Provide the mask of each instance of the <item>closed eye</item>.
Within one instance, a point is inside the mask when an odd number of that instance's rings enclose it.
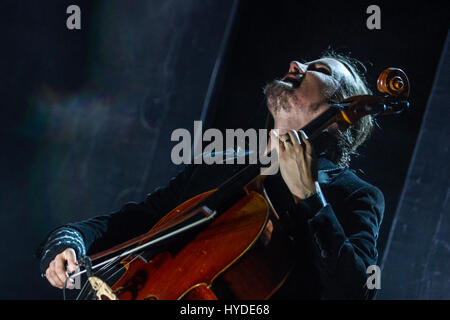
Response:
[[[329,75],[331,75],[331,71],[327,68],[323,66],[315,64],[313,64],[308,66],[308,70],[320,72]]]

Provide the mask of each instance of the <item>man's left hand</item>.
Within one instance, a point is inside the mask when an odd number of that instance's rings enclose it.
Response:
[[[315,181],[317,180],[317,160],[315,156],[313,148],[305,133],[300,130],[300,134],[295,130],[290,130],[283,134],[277,134],[276,130],[271,130],[271,137],[275,148],[278,154],[280,169],[283,179],[294,197],[296,203],[316,193]]]

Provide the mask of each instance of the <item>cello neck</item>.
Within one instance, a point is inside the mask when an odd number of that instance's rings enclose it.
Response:
[[[262,170],[264,170],[263,165],[259,162],[255,164],[250,164],[246,166],[231,177],[219,186],[218,190],[214,196],[219,196],[223,193],[227,194],[230,191],[243,188],[244,187],[257,177],[264,174]],[[340,117],[342,109],[339,105],[333,105],[301,129],[312,141],[319,136],[321,132]],[[278,165],[272,163],[271,166]],[[269,152],[268,156],[270,156]]]

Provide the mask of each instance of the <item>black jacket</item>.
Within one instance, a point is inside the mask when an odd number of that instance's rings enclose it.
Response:
[[[280,174],[267,177],[264,184],[277,212],[283,215],[282,219],[289,219],[295,234],[298,253],[296,267],[281,288],[274,294],[273,299],[367,299],[373,297],[374,291],[366,288],[367,275],[366,270],[369,265],[376,265],[378,256],[376,242],[384,211],[384,197],[379,189],[359,178],[350,169],[339,167],[324,157],[319,157],[318,162],[319,173],[318,180],[329,205],[321,207],[316,197],[312,197],[296,205]],[[41,261],[41,272],[44,273],[49,263],[57,253],[68,247],[75,248],[78,256],[102,251],[146,232],[163,216],[179,204],[197,194],[214,188],[239,169],[236,165],[189,165],[175,177],[164,188],[158,188],[139,203],[128,203],[120,210],[111,214],[99,216],[79,222],[70,223],[51,233],[37,251]]]

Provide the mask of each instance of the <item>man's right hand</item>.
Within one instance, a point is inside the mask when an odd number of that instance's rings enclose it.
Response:
[[[72,273],[77,270],[76,254],[75,250],[69,247],[60,253],[50,262],[49,266],[46,271],[46,277],[52,286],[62,289],[68,277],[68,273]],[[67,288],[71,289],[74,288],[74,283],[72,278],[67,283]],[[66,263],[67,265],[67,271],[66,268]]]

